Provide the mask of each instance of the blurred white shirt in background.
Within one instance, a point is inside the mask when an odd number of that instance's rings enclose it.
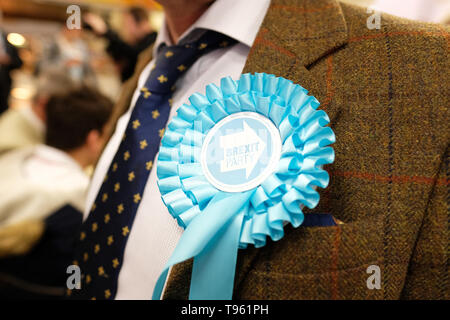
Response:
[[[12,151],[0,157],[0,227],[6,226],[29,220],[43,220],[65,205],[70,205],[81,212],[83,211],[89,180],[81,167],[66,153],[54,148],[44,145],[38,145]]]

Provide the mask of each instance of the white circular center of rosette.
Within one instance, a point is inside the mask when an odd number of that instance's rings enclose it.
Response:
[[[281,154],[282,143],[279,131],[270,119],[258,113],[252,112],[240,112],[228,116],[217,123],[208,133],[202,146],[201,163],[203,171],[208,181],[218,189],[227,192],[241,192],[253,189],[258,186],[277,169]]]

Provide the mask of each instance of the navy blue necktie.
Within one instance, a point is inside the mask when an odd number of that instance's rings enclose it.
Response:
[[[117,282],[128,237],[148,179],[156,155],[168,120],[172,103],[171,98],[176,80],[203,54],[215,49],[233,44],[234,40],[216,32],[207,31],[194,42],[186,44],[160,48],[155,64],[143,88],[132,112],[121,143],[112,161],[106,176],[93,205],[89,216],[82,226],[74,263],[79,265],[82,273],[82,279],[81,290],[68,291],[68,295],[83,299],[111,299],[115,297],[117,290]]]

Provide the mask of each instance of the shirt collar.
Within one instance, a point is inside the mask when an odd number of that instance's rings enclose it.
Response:
[[[252,46],[270,3],[270,0],[216,0],[194,24],[187,30],[183,34],[177,42],[181,44],[194,36],[198,32],[203,29],[216,31],[228,36],[249,47]],[[153,49],[154,56],[156,56],[157,51],[161,44],[172,45],[166,24],[164,19],[162,28],[159,32]]]

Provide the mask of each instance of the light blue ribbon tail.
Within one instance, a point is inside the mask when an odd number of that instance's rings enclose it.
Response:
[[[329,126],[329,116],[322,110],[318,110],[320,103],[315,97],[309,95],[307,90],[287,79],[264,73],[242,74],[237,82],[229,77],[222,78],[219,86],[211,84],[206,87],[205,94],[195,93],[189,97],[189,103],[178,107],[177,114],[168,125],[162,139],[157,164],[158,184],[162,199],[169,212],[185,230],[156,283],[152,297],[156,300],[160,299],[171,267],[189,259],[194,258],[189,298],[206,300],[215,299],[232,300],[238,248],[263,248],[268,240],[277,241],[284,237],[284,227],[289,224],[296,228],[303,224],[307,226],[325,226],[336,225],[331,215],[303,213],[303,207],[314,209],[321,199],[317,188],[326,188],[329,183],[329,173],[322,167],[333,162],[335,155],[331,145],[337,140],[333,131]]]
[[[189,300],[232,300],[234,281],[239,242],[243,218],[248,207],[247,205],[242,210],[231,219],[231,221],[218,236],[217,240],[210,243],[201,254],[195,257],[192,273]]]
[[[234,281],[234,273],[243,215],[254,191],[252,190],[238,194],[220,193],[215,196],[201,214],[189,224],[180,239],[177,246],[157,281],[152,297],[153,301],[160,299],[170,267],[194,257],[201,256],[194,263],[193,275],[197,280],[191,282],[190,299],[199,299],[231,299]],[[226,275],[228,280],[216,281],[223,276],[216,268],[222,270]],[[230,260],[223,264],[225,258]],[[220,260],[215,261],[216,257]]]

